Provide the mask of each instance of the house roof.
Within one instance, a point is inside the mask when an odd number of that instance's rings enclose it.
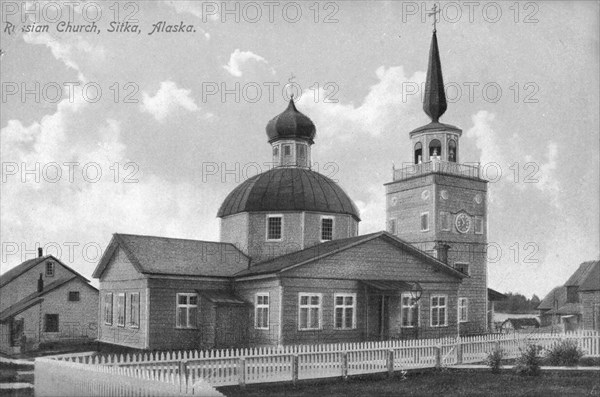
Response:
[[[507,298],[507,295],[501,293],[493,289],[489,288],[487,288],[488,296],[488,301],[499,301],[503,300]]]
[[[547,313],[553,314],[566,315],[574,315],[581,314],[582,312],[582,307],[581,303],[566,303],[557,309],[551,310]]]
[[[48,255],[39,257],[25,261],[15,267],[0,275],[0,288],[6,285],[23,274],[31,269],[40,263],[46,260],[51,259],[65,268],[75,275],[83,280],[87,283],[90,281],[82,275],[63,263],[58,259],[52,255]]]
[[[540,303],[537,308],[539,310],[546,310],[555,309],[561,306],[566,303],[567,297],[567,291],[565,286],[557,286],[552,289],[544,298]]]
[[[582,291],[600,291],[600,261],[595,261],[592,266],[585,279],[580,285],[579,290]]]
[[[37,291],[27,296],[18,302],[8,307],[0,313],[0,322],[4,322],[9,318],[14,316],[24,311],[43,300],[43,296],[52,291],[73,280],[79,278],[74,275],[73,276],[60,279],[46,285],[41,292]]]
[[[218,290],[198,290],[199,295],[211,302],[216,304],[231,305],[247,305],[247,302],[244,301],[228,291]]]
[[[564,285],[568,287],[569,286],[580,286],[586,279],[589,273],[593,270],[594,266],[599,262],[589,261],[587,262],[583,262],[575,272],[571,276]]]
[[[381,238],[418,257],[440,269],[458,278],[463,278],[467,276],[410,244],[384,231],[375,233],[330,241],[323,243],[269,260],[258,263],[236,274],[237,277],[267,274],[273,274],[282,272],[297,266],[303,265],[348,249],[375,239]]]
[[[195,276],[220,277],[230,277],[248,267],[249,259],[231,243],[211,242],[196,240],[125,234],[115,233],[107,249],[93,273],[93,277],[100,278],[117,248],[121,247],[138,272],[145,274]]]
[[[512,324],[515,329],[519,329],[525,327],[539,327],[540,324],[536,318],[509,318],[502,323],[503,325],[508,322],[512,323]]]

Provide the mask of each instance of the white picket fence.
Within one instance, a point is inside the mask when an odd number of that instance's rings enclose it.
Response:
[[[401,370],[436,367],[485,361],[488,353],[498,346],[504,350],[506,358],[514,358],[521,354],[519,349],[531,342],[548,348],[564,339],[575,340],[587,356],[600,357],[600,333],[593,331],[579,331],[565,334],[497,334],[469,337],[419,340],[395,340],[391,341],[316,345],[299,345],[242,349],[202,351],[179,351],[119,356],[102,356],[95,353],[57,356],[43,359],[44,363],[48,362],[77,364],[89,368],[108,368],[118,371],[130,371],[121,374],[139,379],[170,383],[174,387],[180,387],[175,392],[182,393],[191,391],[195,385],[201,385],[204,381],[215,387],[231,385],[274,382],[333,377],[385,372],[391,373]],[[36,382],[38,361],[36,359]]]

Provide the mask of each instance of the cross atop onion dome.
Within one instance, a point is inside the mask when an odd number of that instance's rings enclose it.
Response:
[[[316,134],[316,128],[312,121],[295,107],[294,101],[292,96],[287,108],[280,114],[269,121],[266,127],[266,132],[270,143],[280,139],[301,139],[313,144],[313,140]]]

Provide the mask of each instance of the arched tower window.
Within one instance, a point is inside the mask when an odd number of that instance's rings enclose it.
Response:
[[[448,161],[451,162],[456,162],[457,160],[457,152],[456,141],[452,139],[448,142]]]
[[[434,139],[430,142],[429,147],[429,155],[430,159],[437,159],[437,160],[441,159],[442,151],[442,147],[440,142],[438,139]]]
[[[422,161],[422,144],[419,142],[418,141],[415,145],[414,150],[414,163],[417,164],[421,163]]]

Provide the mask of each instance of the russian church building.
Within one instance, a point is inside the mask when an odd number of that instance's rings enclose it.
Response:
[[[429,338],[487,332],[486,227],[486,181],[480,178],[478,168],[459,163],[461,129],[438,121],[447,109],[436,32],[433,31],[423,109],[432,122],[409,132],[414,164],[394,171],[393,180],[386,184],[387,206],[387,230],[359,236],[360,214],[351,198],[332,180],[311,169],[311,155],[317,134],[315,124],[291,102],[285,110],[267,123],[266,134],[275,167],[243,182],[226,197],[217,213],[221,221],[220,242],[213,242],[115,233],[93,275],[100,280],[100,341],[144,349],[196,349],[269,345],[350,342],[377,340]]]

